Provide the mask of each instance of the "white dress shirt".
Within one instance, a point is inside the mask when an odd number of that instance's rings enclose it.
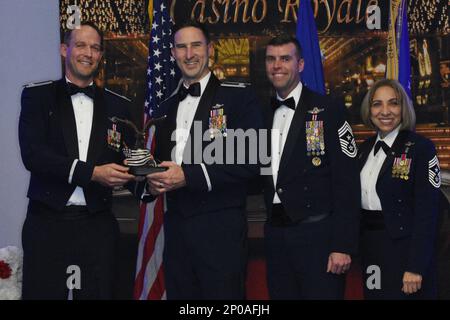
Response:
[[[376,185],[379,173],[387,156],[382,147],[379,149],[376,155],[374,155],[374,147],[379,140],[384,141],[391,148],[399,132],[400,126],[399,126],[391,132],[383,139],[381,139],[379,133],[375,143],[360,174],[362,195],[361,199],[362,203],[361,204],[363,209],[368,210],[381,211],[382,209],[380,200],[376,190]]]
[[[274,114],[271,136],[271,155],[272,159],[271,164],[273,180],[275,188],[276,189],[279,167],[281,158],[291,123],[295,113],[295,111],[283,105],[277,109]],[[296,108],[299,102],[302,89],[302,84],[300,81],[298,84],[285,99],[280,98],[277,93],[277,100],[285,100],[292,97],[294,99]],[[275,192],[273,200],[273,204],[281,203],[278,194]]]
[[[185,99],[179,103],[177,112],[176,123],[176,129],[175,136],[176,140],[175,155],[175,162],[179,165],[181,165],[183,161],[183,155],[189,136],[194,117],[198,107],[201,97],[203,94],[210,78],[212,72],[210,72],[202,78],[199,82],[201,91],[200,92],[200,96],[196,97],[190,96],[192,95],[187,95]],[[208,191],[212,191],[212,186],[205,166],[202,162],[201,165],[208,187]],[[194,154],[190,156],[193,158]]]
[[[78,142],[79,158],[73,161],[68,181],[71,185],[74,171],[78,161],[86,161],[91,133],[93,118],[93,110],[94,108],[93,101],[94,100],[82,93],[78,93],[71,96],[72,104],[75,117],[77,133]],[[66,205],[87,205],[82,187],[77,186],[68,201]],[[66,80],[69,84],[71,82],[66,76]]]

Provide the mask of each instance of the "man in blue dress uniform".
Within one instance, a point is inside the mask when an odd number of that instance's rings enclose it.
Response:
[[[177,28],[174,34],[174,45],[172,52],[182,73],[182,79],[176,92],[160,105],[159,112],[155,117],[166,115],[166,120],[157,125],[155,158],[165,160],[161,165],[169,169],[164,172],[147,175],[147,188],[153,196],[166,192],[167,208],[164,218],[165,236],[164,263],[165,281],[168,299],[244,299],[244,292],[247,246],[247,223],[245,209],[247,182],[259,173],[258,165],[249,161],[249,141],[232,155],[226,147],[232,140],[231,134],[234,129],[245,131],[262,127],[262,113],[254,94],[245,85],[221,83],[209,70],[208,61],[213,51],[208,33],[202,24],[190,22]]]
[[[356,251],[358,239],[358,219],[360,204],[359,172],[356,159],[357,151],[351,128],[345,118],[345,109],[328,98],[312,91],[301,83],[299,74],[303,69],[304,64],[299,43],[295,38],[282,35],[270,41],[266,50],[266,72],[278,95],[273,100],[273,110],[267,110],[266,125],[272,129],[270,145],[271,155],[271,174],[267,176],[265,186],[265,200],[268,211],[268,221],[265,226],[265,238],[269,293],[272,299],[343,299],[345,272],[349,269],[352,255]]]
[[[79,29],[68,31],[61,46],[61,53],[65,60],[65,76],[62,80],[27,85],[22,94],[22,106],[19,123],[19,140],[23,162],[31,174],[28,192],[29,203],[27,215],[23,228],[22,241],[24,252],[23,279],[23,299],[68,299],[68,279],[74,270],[78,270],[79,281],[69,281],[73,286],[73,299],[111,299],[113,291],[115,254],[119,232],[117,222],[111,212],[112,187],[122,185],[133,180],[134,176],[127,173],[128,168],[121,165],[123,159],[121,148],[124,139],[131,145],[127,128],[112,123],[109,117],[129,118],[129,100],[94,85],[93,80],[103,53],[102,34],[95,24],[84,22]]]

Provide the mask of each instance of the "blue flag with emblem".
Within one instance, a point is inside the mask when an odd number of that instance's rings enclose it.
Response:
[[[297,23],[296,36],[302,47],[303,53],[303,57],[305,64],[303,72],[301,74],[302,83],[306,85],[309,89],[325,95],[325,88],[321,53],[318,38],[316,25],[311,5],[311,0],[301,0],[298,10],[297,17]]]

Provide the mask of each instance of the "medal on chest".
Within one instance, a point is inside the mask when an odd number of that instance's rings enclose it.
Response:
[[[227,135],[227,119],[225,113],[224,115],[224,110],[223,105],[218,104],[214,106],[210,112],[209,124],[209,128],[210,138],[212,139],[217,135],[221,135],[224,137],[228,136]]]
[[[323,122],[322,120],[318,120],[318,114],[324,110],[316,107],[313,109],[307,112],[312,115],[311,117],[311,121],[306,121],[305,128],[306,132],[306,149],[308,157],[312,157],[311,161],[314,166],[320,166],[322,161],[321,156],[325,155],[324,129]]]
[[[118,130],[117,132],[117,124],[113,123],[112,125],[112,129],[108,129],[107,134],[107,143],[110,148],[117,152],[120,150],[121,144],[121,134]]]
[[[395,157],[394,160],[392,168],[392,177],[395,178],[399,178],[405,180],[409,180],[410,176],[410,171],[412,160],[410,157],[408,159],[408,154],[410,147],[415,144],[411,142],[407,142],[405,145],[406,147],[404,153],[402,153],[400,157]]]

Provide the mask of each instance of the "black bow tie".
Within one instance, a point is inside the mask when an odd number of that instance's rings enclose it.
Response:
[[[387,156],[391,148],[383,141],[379,140],[376,144],[374,148],[374,154],[375,156],[381,147]]]
[[[200,96],[201,90],[199,81],[190,85],[189,88],[187,88],[183,85],[181,85],[178,91],[178,93],[179,101],[183,101],[186,97],[188,94],[194,97],[196,97]]]
[[[274,111],[283,105],[295,111],[295,101],[293,97],[291,97],[287,99],[282,101],[277,99],[278,98],[272,98],[272,107]]]
[[[94,99],[95,92],[94,85],[91,85],[84,88],[79,87],[72,83],[67,83],[68,85],[70,95],[74,95],[78,93],[82,93],[91,98],[92,99]]]

